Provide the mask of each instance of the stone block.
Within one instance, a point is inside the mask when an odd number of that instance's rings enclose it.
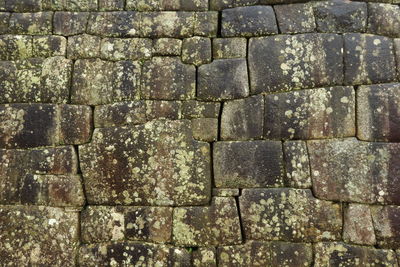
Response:
[[[251,38],[249,42],[249,59],[248,57],[250,75],[251,91],[254,94],[264,92],[288,91],[301,88],[311,88],[341,84],[343,79],[343,64],[342,60],[343,50],[343,44],[341,35],[331,34],[326,34],[308,33],[310,34],[288,35],[284,35],[265,37]]]
[[[247,67],[246,59],[222,59],[220,60],[215,60],[209,64],[203,65],[198,68],[198,79],[197,98],[201,100],[208,100],[215,101],[232,99],[245,97],[249,95],[249,89]]]
[[[54,34],[66,36],[70,36],[75,35],[82,34],[86,32],[86,27],[88,22],[89,14],[88,12],[67,12],[62,11],[54,13],[53,21],[54,29]]]
[[[68,42],[67,53],[69,59],[75,59],[96,58],[100,56],[100,47],[101,37],[85,34],[80,35],[71,36],[68,38]]]
[[[216,188],[240,188],[263,187],[274,187],[283,186],[283,155],[281,142],[275,141],[263,141],[258,141],[224,142],[218,142],[214,144],[213,154],[214,168],[214,180]]]
[[[208,4],[209,0],[180,0],[180,10],[189,11],[207,11],[208,9]]]
[[[9,29],[9,22],[11,14],[7,12],[0,12],[0,34],[4,34],[8,33]]]
[[[237,244],[241,243],[242,239],[240,228],[240,223],[237,209],[235,199],[231,197],[214,197],[211,202],[211,206],[201,207],[189,207],[175,208],[173,215],[173,243],[180,246],[211,246]]]
[[[213,59],[235,58],[246,58],[247,48],[247,40],[244,38],[236,37],[238,38],[232,37],[234,38],[214,38],[213,41]]]
[[[382,3],[368,3],[369,16],[368,25],[368,32],[370,33],[392,37],[400,37],[400,6]]]
[[[75,105],[61,105],[58,112],[59,116],[57,120],[58,120],[59,135],[59,140],[60,144],[82,144],[87,142],[90,140],[92,132],[92,110],[89,106]]]
[[[286,176],[286,180],[285,184],[289,187],[296,188],[311,188],[312,184],[311,180],[310,167],[307,148],[305,141],[297,140],[292,141],[284,141],[283,146],[285,164]]]
[[[355,92],[353,87],[330,87],[297,91],[277,94],[270,94],[265,97],[265,109],[264,134],[267,139],[315,139],[341,137],[355,136]]]
[[[212,190],[212,194],[213,196],[222,197],[236,197],[240,195],[239,189],[227,188],[213,188]]]
[[[4,6],[4,10],[14,12],[37,12],[42,10],[42,0],[17,0],[19,1],[11,0],[2,0],[0,9]]]
[[[69,11],[80,11],[78,12],[87,11],[97,11],[98,5],[98,0],[46,0],[42,0],[43,2],[43,8],[47,10],[53,10],[58,11],[62,10]]]
[[[189,100],[187,101],[183,101],[182,104],[182,116],[184,119],[203,118],[218,118],[219,116],[221,104],[218,102],[204,102],[193,100]]]
[[[33,44],[31,36],[23,35],[0,35],[0,60],[13,60],[24,59],[28,58],[33,57]]]
[[[64,56],[64,58],[66,54],[67,40],[65,37],[59,36],[50,35],[48,36],[34,36],[32,40],[32,48],[33,46],[32,54],[36,57],[41,57],[45,58],[57,56]]]
[[[146,106],[144,101],[137,100],[139,101],[125,102],[121,102],[112,104],[96,106],[94,112],[94,124],[95,128],[119,126],[134,124],[141,124],[146,122]]]
[[[400,249],[400,222],[399,224],[400,216],[400,207],[396,206],[372,206],[371,209],[373,221],[375,228],[375,232],[377,243],[381,248]]]
[[[37,12],[35,13],[12,13],[10,18],[10,22],[9,29],[10,33],[18,34],[39,35],[45,35],[52,34],[52,20],[53,12]]]
[[[193,266],[196,267],[215,267],[217,266],[216,257],[216,249],[213,247],[201,247],[192,252],[192,258]]]
[[[279,27],[280,33],[304,33],[311,32],[315,31],[316,27],[315,19],[311,3],[300,3],[298,4],[278,5],[274,6],[274,9]]]
[[[195,37],[187,38],[183,40],[182,47],[182,62],[188,64],[192,64],[198,66],[204,64],[210,63],[212,58],[211,49],[211,41],[209,38],[196,36]]]
[[[131,38],[127,39],[117,38],[105,38],[101,40],[101,46],[100,50],[102,59],[115,61],[120,60],[142,60],[150,58],[152,55],[152,40],[145,38]]]
[[[216,37],[218,32],[218,12],[210,11],[206,11],[204,12],[196,12],[194,17],[193,28],[193,34],[198,36],[211,37]]]
[[[143,37],[158,38],[163,37],[178,38],[182,38],[189,37],[193,35],[194,22],[195,16],[193,12],[189,12],[181,11],[178,12],[174,11],[163,11],[159,12],[145,12],[141,14],[142,18],[140,28],[140,36]]]
[[[156,119],[163,119],[176,120],[180,119],[181,115],[181,104],[179,101],[147,100],[146,103],[146,117],[147,121],[153,120]]]
[[[87,32],[93,35],[108,37],[135,37],[139,36],[140,30],[141,15],[139,13],[132,11],[114,11],[112,12],[97,12],[91,13],[88,21]]]
[[[175,10],[179,10],[180,8],[180,0],[167,0],[169,1],[161,0],[149,0],[145,1],[137,0],[126,0],[126,9],[128,10],[143,11],[152,11]]]
[[[171,38],[159,38],[153,40],[153,54],[157,56],[161,55],[164,56],[179,56],[181,55],[182,41],[183,40]]]
[[[124,10],[125,2],[125,0],[98,0],[98,7],[99,11],[119,11]]]
[[[243,99],[228,101],[223,104],[223,107],[221,119],[221,140],[242,140],[261,139],[263,135],[264,106],[264,96],[260,95],[256,95]]]
[[[197,118],[192,120],[193,135],[194,139],[206,142],[210,142],[217,141],[218,137],[218,119],[210,118]]]
[[[376,241],[374,230],[374,227],[371,214],[370,207],[366,205],[360,204],[349,204],[344,210],[343,238],[345,242],[363,245],[375,245]]]
[[[397,39],[393,39],[395,52],[397,65],[398,80],[400,80],[400,38],[395,38]]]

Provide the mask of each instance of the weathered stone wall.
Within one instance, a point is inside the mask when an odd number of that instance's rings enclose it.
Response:
[[[250,0],[0,0],[0,266],[386,266],[399,266],[400,256],[400,0],[350,1]]]

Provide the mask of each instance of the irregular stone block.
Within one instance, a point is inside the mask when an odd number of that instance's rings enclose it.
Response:
[[[271,242],[249,241],[242,245],[218,247],[217,251],[218,263],[222,266],[263,266],[267,267],[280,266],[296,267],[301,266],[310,266],[313,260],[312,249],[311,245],[303,243]]]
[[[400,178],[399,160],[400,152],[400,145],[395,143],[374,143],[360,142],[353,138],[340,140],[315,140],[307,142],[310,159],[311,171],[313,183],[313,191],[316,197],[323,199],[348,202],[400,204],[400,189],[392,185],[398,183]]]
[[[333,1],[327,1],[317,2],[313,4],[314,9],[314,13],[316,20],[317,30],[321,32],[338,32],[342,33],[349,32],[365,32],[366,27],[367,23],[367,3],[345,1],[343,0],[335,0]]]
[[[376,242],[373,223],[371,214],[369,206],[361,204],[349,204],[344,211],[343,239],[347,242],[352,243],[363,245],[375,245]]]
[[[53,20],[54,30],[54,34],[66,36],[76,35],[85,33],[88,19],[90,14],[87,12],[55,12]]]
[[[93,243],[122,240],[127,239],[137,241],[164,243],[170,242],[172,231],[172,213],[173,209],[168,207],[123,207],[119,206],[115,207],[107,206],[88,206],[81,214],[81,229],[83,242],[88,243]]]
[[[315,19],[311,3],[298,3],[300,4],[278,5],[274,6],[274,9],[279,27],[280,33],[302,33],[311,32],[315,31],[316,27]]]
[[[182,246],[214,246],[221,245],[238,244],[242,242],[239,217],[236,205],[235,199],[230,197],[214,197],[211,202],[211,206],[201,207],[193,207],[175,208],[173,215],[173,240],[174,244]]]
[[[249,44],[249,59],[248,57],[250,75],[251,91],[253,93],[285,91],[302,88],[312,88],[332,85],[341,84],[343,79],[343,65],[342,61],[343,49],[342,37],[335,34],[323,34],[309,33],[311,34],[287,35],[282,35],[271,37],[267,37],[251,38]]]
[[[87,28],[88,33],[93,35],[109,37],[135,37],[139,36],[139,29],[141,20],[141,16],[139,13],[132,11],[115,11],[113,12],[95,12],[90,14],[89,20]]]
[[[170,38],[161,38],[153,40],[153,54],[157,56],[157,55],[172,56],[180,56],[181,54],[182,40],[178,39]]]
[[[43,104],[7,104],[0,106],[0,142],[0,148],[27,148],[43,146],[48,146],[60,144],[76,144],[85,143],[90,137],[91,132],[90,127],[91,111],[90,107],[73,106],[65,105]]]
[[[0,12],[0,34],[4,34],[8,33],[9,29],[9,21],[11,14],[7,12]]]
[[[131,124],[141,124],[146,122],[146,106],[144,101],[135,101],[131,102],[124,102],[116,103],[108,105],[100,105],[95,107],[94,114],[94,124],[95,128],[107,127],[120,126]]]
[[[218,102],[203,102],[194,100],[190,100],[188,101],[183,101],[182,104],[182,116],[184,119],[201,118],[217,118],[219,117],[220,109],[221,104]]]
[[[42,0],[17,0],[19,1],[11,0],[5,0],[1,1],[1,7],[4,7],[5,10],[13,12],[37,12],[42,10]]]
[[[193,12],[188,12],[182,11],[178,12],[172,11],[163,11],[161,12],[148,12],[142,13],[141,17],[142,16],[140,28],[140,36],[145,37],[156,38],[165,37],[178,38],[182,38],[189,37],[193,35],[194,22],[195,17]]]
[[[375,141],[385,141],[396,142],[400,141],[400,83],[394,83],[390,84],[386,84],[366,86],[360,86],[357,90],[357,136],[360,140]]]
[[[152,56],[152,40],[145,38],[132,38],[128,39],[112,38],[104,38],[101,42],[101,58],[108,60],[141,60],[149,58]]]
[[[375,228],[375,231],[377,242],[380,247],[387,248],[400,249],[400,226],[399,222],[400,216],[400,207],[396,206],[374,206],[371,208],[372,216]]]
[[[344,58],[344,83],[354,85],[390,82],[396,80],[396,65],[393,50],[393,43],[391,39],[381,36],[353,33],[344,34],[344,45],[345,49]]]
[[[98,0],[98,5],[99,11],[117,11],[124,10],[125,0]]]
[[[278,34],[278,29],[274,12],[273,8],[269,6],[253,6],[251,7],[240,7],[224,10],[222,11],[221,32],[222,37],[244,36],[246,37],[267,35],[274,34]]]
[[[210,118],[198,118],[192,120],[193,135],[194,139],[206,142],[210,142],[217,141],[218,137],[218,119]]]
[[[240,188],[263,187],[272,187],[283,186],[283,156],[281,142],[275,141],[244,141],[240,142],[218,142],[214,144],[213,154],[214,168],[214,181],[216,187]]]
[[[25,59],[33,56],[33,45],[31,36],[21,35],[0,35],[0,60],[10,60]]]
[[[248,98],[224,102],[221,119],[221,140],[240,140],[261,139],[263,135],[264,102],[264,96],[260,95],[252,96]]]
[[[218,28],[218,12],[208,11],[204,12],[196,12],[195,15],[193,28],[193,34],[198,36],[211,37],[215,37],[217,36]]]
[[[286,183],[289,187],[298,188],[310,188],[312,185],[311,180],[310,167],[307,148],[305,141],[295,140],[297,141],[285,141],[283,144],[284,157],[285,161],[286,179]]]
[[[314,244],[315,252],[315,261],[314,266],[319,267],[348,266],[369,266],[372,262],[376,266],[392,266],[396,267],[398,266],[395,253],[391,250],[378,249],[367,247],[355,246],[339,242],[325,242],[321,243]]]
[[[176,120],[180,119],[181,115],[180,116],[181,110],[181,103],[178,101],[167,101],[149,100],[147,101],[146,102],[146,118],[148,121],[151,120],[164,118],[165,119]]]
[[[96,11],[98,7],[98,0],[53,0],[49,2],[49,0],[41,0],[44,1],[42,5],[46,5],[46,9],[60,11],[58,10],[73,11]]]
[[[0,233],[1,231],[0,240],[2,246],[0,246],[0,255],[2,255],[2,264],[10,266],[16,265],[20,266],[27,265],[58,266],[73,266],[74,264],[79,242],[79,229],[78,231],[79,216],[78,212],[72,211],[67,211],[61,208],[39,206],[0,206]]]
[[[166,266],[191,266],[191,254],[184,248],[176,248],[166,245],[159,245],[147,243],[142,243],[142,244],[130,242],[115,242],[113,243],[104,243],[89,245],[85,245],[80,247],[78,262],[80,266],[103,266],[101,265],[110,266],[151,266],[155,265]]]
[[[98,59],[84,59],[75,61],[74,69],[71,93],[71,97],[72,103],[93,105],[106,104],[110,103],[137,99],[138,98],[140,82],[140,65],[134,61],[121,61],[115,62],[105,61]]]
[[[36,13],[12,13],[10,18],[10,22],[9,29],[11,33],[18,34],[41,35],[45,35],[52,34],[52,20],[53,12],[38,12]]]
[[[142,125],[127,127],[107,128],[95,129],[91,144],[80,146],[81,167],[86,188],[87,199],[89,204],[105,204],[172,205],[176,206],[187,205],[198,205],[208,203],[211,192],[210,186],[211,182],[210,173],[210,152],[208,144],[194,141],[191,135],[190,121],[172,121],[156,120]]]
[[[232,99],[245,97],[249,95],[249,89],[247,69],[247,64],[245,59],[222,59],[220,60],[215,60],[209,64],[203,65],[198,68],[198,79],[197,98],[201,100],[208,100],[215,101]]]
[[[369,3],[368,6],[369,13],[368,28],[368,32],[379,35],[383,35],[393,37],[400,37],[400,8],[398,5],[394,5],[381,3]]]
[[[213,59],[234,58],[246,58],[247,48],[247,41],[245,38],[241,38],[237,37],[239,38],[214,38],[213,41]]]
[[[85,34],[81,34],[83,35],[78,35],[72,36],[68,38],[68,43],[67,52],[68,58],[73,59],[90,58],[94,58],[99,57],[100,53],[100,43],[102,39],[97,36]]]
[[[221,188],[213,188],[212,190],[212,194],[213,196],[226,197],[232,197],[239,196],[240,194],[239,189]]]
[[[187,38],[183,40],[182,47],[182,62],[188,64],[192,64],[197,66],[211,62],[211,42],[210,38],[194,36],[196,37]]]
[[[239,199],[243,227],[246,240],[276,240],[300,242],[312,242],[324,240],[336,240],[341,238],[342,226],[341,209],[340,205],[332,202],[324,201],[314,198],[311,191],[306,189],[275,188],[277,189],[244,189]]]
[[[193,266],[196,267],[215,267],[217,266],[216,257],[216,249],[213,247],[202,247],[192,252],[192,258]]]
[[[194,66],[183,64],[178,57],[153,57],[152,59],[144,63],[142,73],[142,95],[147,99],[179,100],[190,99],[195,96],[196,82],[196,70]]]
[[[32,41],[33,51],[33,55],[36,57],[41,57],[45,58],[57,56],[65,56],[66,54],[67,40],[65,37],[59,36],[55,36],[52,35],[48,36],[37,36],[33,37]]]
[[[331,87],[329,88],[323,88],[297,91],[278,94],[270,94],[265,97],[265,114],[264,129],[265,137],[269,139],[314,139],[355,136],[355,93],[353,87]]]

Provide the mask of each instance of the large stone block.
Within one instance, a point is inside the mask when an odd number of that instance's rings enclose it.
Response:
[[[271,139],[313,139],[354,136],[355,134],[355,90],[351,87],[333,87],[329,88],[324,88],[305,90],[276,94],[270,94],[265,97],[264,133],[266,138]]]
[[[252,93],[287,91],[302,88],[310,88],[341,84],[343,79],[343,62],[342,64],[343,46],[342,37],[335,34],[325,34],[309,33],[311,34],[287,35],[282,35],[270,37],[265,37],[251,38],[249,44],[249,65],[251,88]]]
[[[67,211],[61,208],[39,206],[0,206],[0,245],[1,264],[7,266],[22,266],[26,265],[37,266],[73,266],[75,263],[75,259],[79,242],[79,216],[78,212],[72,211]]]
[[[400,8],[398,5],[394,5],[382,3],[369,3],[368,6],[369,13],[368,28],[368,32],[379,35],[383,35],[393,37],[400,37]]]
[[[196,70],[194,66],[184,64],[181,62],[179,57],[153,57],[152,59],[144,63],[142,73],[142,96],[147,99],[180,100],[191,99],[195,97],[196,83]]]
[[[344,35],[344,84],[354,85],[390,82],[396,80],[396,65],[392,40],[386,37],[367,34],[349,33]]]
[[[244,141],[240,142],[218,142],[214,144],[213,154],[215,187],[235,188],[272,187],[283,186],[283,155],[281,142],[275,141]]]
[[[381,141],[400,142],[400,83],[394,83],[392,84],[386,84],[366,86],[360,86],[357,90],[357,136],[360,140],[375,141]]]
[[[17,0],[19,1],[11,0],[2,0],[0,3],[1,3],[0,10],[3,8],[8,11],[15,12],[37,12],[42,10],[42,0]]]
[[[375,245],[376,241],[371,213],[369,205],[359,204],[349,204],[344,210],[343,240],[349,243],[353,243],[363,245]]]
[[[10,20],[10,25],[9,27],[10,33],[18,34],[39,35],[43,35],[52,34],[52,20],[53,12],[37,12],[35,13],[12,13]]]
[[[145,38],[131,38],[127,39],[119,38],[104,38],[101,42],[101,58],[108,60],[142,60],[150,58],[152,55],[152,40]]]
[[[89,13],[87,12],[65,12],[55,12],[53,18],[54,34],[66,36],[81,34],[85,33],[87,24],[88,23]]]
[[[275,11],[280,32],[283,33],[302,33],[311,32],[315,31],[316,27],[315,19],[311,3],[298,3],[300,4],[278,5],[274,6],[274,11]]]
[[[194,24],[195,18],[195,13],[182,11],[177,12],[173,11],[163,11],[161,12],[146,12],[141,14],[142,17],[140,27],[140,36],[154,38],[165,37],[180,38],[189,37],[193,35]]]
[[[379,246],[384,248],[399,249],[400,247],[400,207],[396,206],[373,206],[371,208],[377,242]]]
[[[311,171],[313,183],[313,191],[316,196],[321,199],[349,202],[400,204],[400,189],[396,186],[392,186],[399,182],[400,176],[399,160],[400,156],[400,145],[395,143],[370,143],[358,141],[354,138],[339,140],[315,140],[307,142],[310,159]]]
[[[88,20],[88,24],[87,29],[88,33],[93,35],[111,37],[134,37],[139,36],[141,17],[139,13],[132,11],[115,11],[111,12],[95,12],[91,14]]]
[[[211,203],[211,206],[203,207],[189,207],[175,208],[173,216],[173,240],[176,245],[185,246],[211,246],[235,244],[241,243],[242,239],[240,227],[240,222],[235,199],[231,197],[214,197]]]
[[[124,127],[96,129],[91,143],[80,147],[81,165],[86,191],[88,204],[159,205],[198,205],[208,203],[211,194],[210,161],[210,152],[208,144],[194,141],[191,134],[190,121],[174,121],[156,120],[143,125]]]
[[[78,60],[75,62],[74,69],[71,93],[71,99],[72,103],[93,105],[106,104],[117,102],[137,99],[139,97],[140,79],[141,68],[138,62],[132,61],[120,61],[116,62],[104,61],[100,59],[88,59],[84,60]]]
[[[340,205],[335,203],[321,200],[314,198],[311,191],[307,189],[301,189],[278,188],[274,189],[246,189],[242,191],[242,196],[239,197],[240,208],[243,227],[246,240],[276,240],[302,242],[312,242],[324,240],[337,240],[341,238],[342,228],[342,222],[341,209]]]

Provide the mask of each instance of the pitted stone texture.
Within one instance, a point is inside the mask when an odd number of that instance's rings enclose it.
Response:
[[[125,0],[98,0],[98,9],[101,11],[120,11],[124,9],[125,4]]]
[[[252,96],[248,98],[238,100],[228,101],[224,103],[222,112],[221,123],[221,140],[240,140],[261,139],[263,135],[264,101],[264,96],[260,95]]]
[[[310,3],[298,3],[300,4],[278,5],[274,6],[275,11],[280,32],[283,33],[302,33],[311,32],[315,31],[316,27],[312,6]]]
[[[159,245],[147,243],[121,242],[115,242],[111,243],[104,243],[88,245],[84,245],[80,247],[78,262],[80,266],[86,267],[103,266],[182,266],[191,266],[191,254],[184,248],[176,248],[166,245]]]
[[[400,6],[396,5],[387,4],[381,3],[369,3],[368,5],[369,11],[368,32],[379,35],[383,35],[391,37],[400,37]]]
[[[0,61],[0,103],[21,103],[28,102],[57,103],[67,103],[69,100],[69,90],[72,68],[72,61],[61,57],[52,57],[44,59],[39,58],[16,61]]]
[[[196,87],[196,70],[194,66],[183,64],[179,57],[154,57],[150,60],[145,62],[143,66],[141,81],[142,91],[142,96],[147,99],[170,100],[185,100],[194,98]]]
[[[357,129],[357,136],[360,140],[375,141],[381,141],[400,142],[400,83],[394,83],[392,84],[386,84],[366,86],[360,86],[357,90]]]
[[[317,30],[321,32],[337,32],[341,33],[348,32],[365,32],[367,23],[367,4],[359,2],[352,2],[344,0],[331,0],[329,1],[316,2],[313,4],[314,8],[314,13],[316,20]]]
[[[102,39],[97,36],[85,34],[80,35],[70,36],[68,39],[68,43],[67,52],[68,58],[72,59],[95,58],[100,57],[100,43]]]
[[[158,55],[167,56],[181,56],[182,40],[173,38],[159,38],[153,40],[153,55],[160,56]]]
[[[145,38],[131,38],[127,39],[117,38],[104,38],[101,42],[101,46],[100,50],[102,59],[111,60],[141,60],[150,58],[152,55],[152,40]]]
[[[157,38],[163,37],[182,38],[189,37],[193,35],[194,24],[195,18],[195,13],[182,11],[177,12],[173,11],[164,11],[160,12],[147,12],[141,13],[140,36],[144,37]]]
[[[344,210],[343,238],[346,242],[358,244],[363,245],[375,245],[376,241],[371,213],[369,205],[357,204],[349,204]]]
[[[182,104],[182,116],[184,119],[203,118],[218,118],[219,116],[221,104],[217,102],[203,102],[194,100],[190,100],[188,101],[184,101]]]
[[[211,11],[208,11],[204,12],[195,12],[194,25],[193,24],[194,29],[193,34],[198,36],[211,37],[215,37],[217,36],[218,28],[218,16],[219,18],[218,12]]]
[[[53,18],[54,34],[66,36],[81,34],[85,33],[88,20],[89,16],[89,12],[55,12]]]
[[[43,35],[52,34],[52,20],[53,12],[38,12],[36,13],[13,13],[10,18],[10,24],[9,29],[11,33],[18,34],[39,35]]]
[[[306,141],[296,140],[294,141],[285,141],[283,144],[284,156],[285,160],[286,180],[285,184],[290,187],[297,188],[311,188],[312,185],[311,180],[310,168],[307,148]]]
[[[167,243],[171,241],[172,229],[172,213],[173,209],[168,207],[137,207],[105,206],[88,206],[81,214],[81,227],[82,239],[84,243],[95,243],[111,241],[127,240],[162,243]]]
[[[98,7],[98,0],[51,0],[42,0],[42,5],[43,9],[48,10],[53,10],[57,11],[61,10],[70,11],[96,11]]]
[[[97,12],[91,13],[88,22],[87,30],[89,34],[100,36],[111,37],[134,37],[139,36],[140,30],[140,23],[141,19],[140,14],[132,11],[114,11],[112,12]]]
[[[91,111],[90,107],[84,106],[60,105],[50,104],[8,104],[4,105],[0,105],[0,148],[29,148],[43,146],[49,146],[63,144],[80,144],[88,141],[91,134]]]
[[[314,267],[328,267],[341,266],[345,267],[356,266],[367,266],[371,265],[383,267],[388,266],[398,267],[398,265],[394,251],[390,250],[377,249],[368,247],[356,246],[351,245],[339,242],[324,242],[314,244],[315,256],[315,260]]]
[[[374,206],[371,208],[372,216],[375,228],[376,239],[379,246],[385,248],[400,249],[400,207],[396,206]]]
[[[66,54],[67,40],[65,37],[59,36],[49,35],[51,36],[37,36],[33,37],[32,41],[33,49],[33,56],[37,57],[41,57],[45,58],[57,56],[65,56]]]
[[[204,64],[210,63],[212,55],[211,54],[211,41],[209,38],[196,36],[195,37],[187,38],[183,40],[182,47],[182,62],[188,64],[192,64],[198,66]]]
[[[272,7],[268,6],[253,6],[251,7],[240,7],[224,10],[222,11],[221,32],[222,37],[244,36],[245,37],[258,36],[274,34],[278,34],[278,29],[274,12]]]
[[[81,205],[81,188],[80,182],[76,184],[78,178],[72,174],[77,174],[77,156],[72,146],[69,147],[45,148],[28,150],[0,149],[0,203],[7,204],[13,204],[22,203],[26,204],[35,200],[34,197],[48,197],[49,192],[37,187],[32,187],[34,181],[32,181],[33,175],[48,175],[55,180],[52,188],[54,193],[53,203],[60,203],[59,200],[62,200],[64,204],[71,201]],[[63,192],[67,192],[67,187],[58,188],[56,178],[60,176],[66,178],[65,182],[74,184],[71,188],[77,188],[72,193],[76,194],[77,198],[69,198]],[[45,195],[41,196],[39,192],[43,192]],[[47,176],[42,177],[46,180]]]
[[[196,267],[215,267],[217,266],[216,255],[216,249],[213,247],[201,247],[192,252],[192,258],[193,266]]]
[[[120,61],[116,62],[104,61],[100,59],[82,59],[76,61],[74,67],[73,79],[71,93],[71,99],[72,103],[92,105],[108,104],[110,103],[138,99],[140,91],[140,66],[138,62],[132,61]]]
[[[218,142],[214,144],[213,154],[214,166],[214,178],[216,187],[240,188],[263,187],[272,187],[283,186],[283,155],[281,142],[275,141],[244,141],[240,142]]]
[[[344,61],[345,71],[344,84],[354,85],[390,82],[396,80],[396,64],[393,50],[393,44],[392,40],[386,37],[367,34],[349,33],[344,35]]]
[[[211,246],[237,244],[241,243],[242,240],[240,228],[240,222],[235,199],[231,197],[214,197],[211,202],[211,206],[201,207],[195,207],[175,208],[173,216],[173,238],[174,244],[182,246]]]
[[[355,135],[355,90],[351,87],[330,87],[297,91],[277,94],[270,94],[265,97],[265,112],[264,131],[266,139],[316,139],[338,137],[346,137]]]
[[[201,100],[208,100],[213,101],[226,100],[245,97],[249,95],[249,89],[247,67],[246,59],[222,59],[216,60],[209,64],[203,65],[198,68],[198,79],[197,98]]]
[[[146,106],[144,101],[134,101],[132,102],[122,102],[106,105],[100,105],[95,107],[94,114],[94,124],[96,128],[107,127],[120,126],[132,124],[141,124],[146,122]]]
[[[239,198],[242,221],[246,240],[276,240],[302,242],[312,242],[324,240],[335,240],[340,239],[342,228],[341,208],[339,204],[321,200],[314,198],[310,190],[306,189],[300,189],[278,188],[276,189],[245,189]]]
[[[218,137],[218,119],[210,118],[194,118],[196,119],[192,119],[192,123],[193,135],[194,139],[206,142],[210,142],[217,141]]]
[[[78,212],[72,211],[67,211],[61,208],[38,206],[0,206],[0,242],[1,244],[0,249],[1,263],[5,266],[22,266],[26,265],[39,266],[73,266],[74,264],[79,242],[78,229],[79,216]]]
[[[400,145],[395,143],[370,143],[358,141],[353,138],[348,139],[330,140],[315,140],[307,142],[310,159],[311,171],[313,183],[313,191],[317,198],[323,199],[348,202],[371,203],[400,204],[400,199],[399,188],[393,185],[398,184],[400,177],[400,167],[399,163],[400,151]]]
[[[246,58],[247,48],[247,42],[246,38],[239,38],[232,37],[234,38],[214,38],[213,41],[213,59],[234,58]]]
[[[13,60],[24,59],[28,58],[33,57],[33,44],[31,36],[23,35],[5,35],[0,35],[0,60]]]
[[[217,254],[219,266],[263,266],[267,267],[284,266],[290,267],[307,266],[311,266],[313,258],[312,251],[312,247],[310,244],[300,243],[291,243],[274,241],[272,242],[249,241],[242,245],[230,246],[222,246],[217,249]]]
[[[91,143],[80,147],[81,165],[86,191],[88,204],[159,205],[198,205],[208,203],[211,194],[210,161],[210,154],[209,145],[205,143],[194,141],[191,134],[190,121],[185,120],[177,121],[156,120],[139,126],[95,129]]]
[[[343,51],[342,37],[335,34],[323,34],[309,33],[311,34],[287,35],[282,35],[271,37],[265,37],[251,38],[249,44],[249,65],[251,88],[251,93],[286,91],[302,88],[308,88],[341,84],[343,79],[343,69],[342,58]]]

